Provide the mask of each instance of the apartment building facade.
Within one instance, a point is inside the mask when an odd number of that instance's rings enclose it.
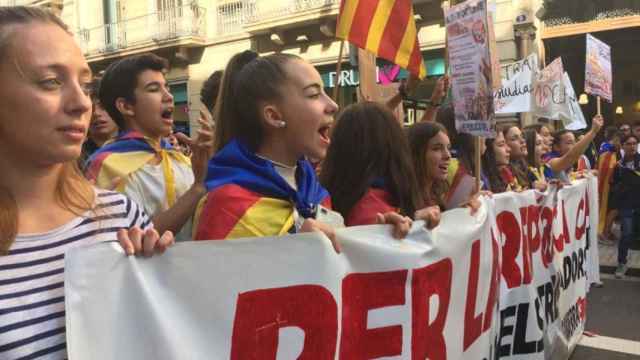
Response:
[[[333,36],[341,0],[37,0],[0,0],[0,5],[35,5],[48,7],[57,12],[73,31],[93,70],[99,72],[115,60],[136,53],[153,52],[168,59],[172,69],[167,75],[177,106],[176,118],[178,129],[185,130],[195,127],[198,113],[203,106],[200,102],[199,95],[202,84],[213,71],[223,69],[230,58],[239,51],[252,49],[262,54],[282,51],[299,55],[315,65],[322,76],[328,92],[337,85],[340,89],[341,106],[354,101],[359,76],[357,67],[350,64],[348,50],[343,54],[343,74],[337,78],[335,72],[340,44]],[[577,70],[575,49],[565,50],[567,40],[594,29],[593,20],[601,25],[596,31],[616,30],[639,27],[634,10],[613,12],[610,21],[602,25],[598,15],[604,10],[599,8],[589,9],[590,13],[576,18],[575,8],[583,9],[579,4],[572,8],[560,5],[569,3],[582,4],[586,2],[574,0],[489,0],[495,10],[495,23],[499,54],[501,62],[511,62],[535,51],[548,58],[559,56],[575,57],[570,62]],[[413,0],[419,34],[419,41],[429,76],[418,89],[416,98],[428,98],[436,78],[444,72],[444,32],[441,0]],[[382,82],[397,82],[407,74],[380,60],[377,68]],[[629,0],[609,0],[609,9],[626,8]],[[581,92],[581,85],[575,90]]]

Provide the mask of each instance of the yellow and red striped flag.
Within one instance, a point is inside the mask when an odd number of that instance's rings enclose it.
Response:
[[[336,37],[349,41],[359,47],[367,50],[406,69],[413,74],[423,79],[426,75],[426,70],[420,50],[417,36],[417,32],[411,0],[342,0],[337,26]]]

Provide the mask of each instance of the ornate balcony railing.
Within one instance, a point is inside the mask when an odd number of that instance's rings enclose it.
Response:
[[[30,4],[34,1],[32,0],[0,0],[0,6],[23,6],[32,5]]]
[[[247,27],[251,27],[261,23],[269,23],[278,21],[295,23],[306,14],[312,14],[316,17],[325,14],[337,14],[337,10],[340,4],[340,0],[281,0],[277,1],[269,0],[244,0],[232,1],[226,0],[218,3],[217,10],[217,35],[224,35],[244,31]]]
[[[546,13],[543,19],[546,25],[550,27],[604,20],[614,19],[624,17],[640,15],[640,1],[634,0],[603,0],[586,2],[581,0],[562,0],[564,1],[545,2]]]
[[[107,24],[93,28],[79,30],[78,35],[83,51],[90,56],[118,51],[137,46],[154,45],[161,46],[179,40],[204,40],[206,36],[206,9],[196,6],[182,6],[162,10],[149,14],[122,20],[116,23]]]

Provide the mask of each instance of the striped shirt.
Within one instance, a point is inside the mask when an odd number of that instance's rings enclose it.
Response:
[[[150,219],[137,204],[121,194],[109,191],[97,190],[97,204],[96,209],[74,219],[68,223],[47,233],[18,235],[7,256],[0,256],[0,359],[66,359],[64,291],[64,255],[67,250],[100,242],[117,240],[117,230],[137,226],[146,229],[152,226]]]

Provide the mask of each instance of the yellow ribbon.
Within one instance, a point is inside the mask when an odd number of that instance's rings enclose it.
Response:
[[[174,174],[168,152],[165,150],[160,150],[158,153],[160,154],[163,171],[165,182],[165,190],[168,207],[172,207],[175,203],[176,199],[175,184],[175,179]]]

